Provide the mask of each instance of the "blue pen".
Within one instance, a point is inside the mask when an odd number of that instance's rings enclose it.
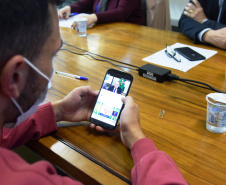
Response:
[[[68,16],[71,17],[79,14],[77,13],[72,13]]]
[[[63,73],[65,72],[56,71],[56,73],[61,75],[74,78],[82,80],[88,80],[88,78],[82,76],[78,76],[73,74]]]

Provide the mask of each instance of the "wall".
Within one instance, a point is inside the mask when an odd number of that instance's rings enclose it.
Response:
[[[175,27],[179,26],[178,25],[178,22],[183,11],[183,10],[188,2],[190,1],[188,0],[169,0],[170,8],[170,9],[171,25]]]

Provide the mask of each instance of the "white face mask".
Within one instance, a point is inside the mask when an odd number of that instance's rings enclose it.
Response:
[[[21,114],[17,119],[16,123],[8,123],[4,124],[4,127],[11,128],[12,128],[18,125],[24,121],[37,111],[39,106],[43,103],[46,97],[47,91],[43,94],[42,92],[40,95],[37,99],[35,103],[25,112],[23,112],[23,111],[19,105],[14,98],[11,98],[12,101],[16,107],[17,107]],[[51,87],[51,83],[50,79],[52,78],[49,78],[44,74],[37,68],[28,60],[25,58],[24,57],[25,62],[33,69],[47,80],[48,82],[47,88],[50,89]]]

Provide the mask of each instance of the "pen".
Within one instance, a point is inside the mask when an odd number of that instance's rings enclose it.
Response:
[[[72,13],[68,16],[71,17],[79,14],[77,13]]]
[[[64,72],[56,71],[56,73],[61,75],[64,76],[70,77],[82,80],[88,80],[88,78],[82,76],[78,76],[73,74],[69,74]]]

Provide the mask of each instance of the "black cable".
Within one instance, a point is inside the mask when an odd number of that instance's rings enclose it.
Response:
[[[108,60],[105,60],[96,58],[90,54],[89,53],[91,52],[84,53],[80,53],[72,51],[66,48],[62,48],[59,50],[65,50],[75,54],[81,55],[85,55],[89,56],[94,59],[97,60],[106,62],[110,62],[109,63],[118,67],[127,68],[132,70],[136,70],[136,71],[139,69],[131,68],[126,66],[120,65],[118,65]]]
[[[179,78],[179,76],[175,75],[170,73],[169,75],[168,73],[169,80],[178,80],[189,84],[192,85],[207,89],[215,91],[221,93],[226,93],[221,91],[217,89],[216,89],[208,84],[201,82],[193,80],[187,79]],[[202,85],[199,85],[200,84]]]
[[[213,87],[205,83],[193,80],[185,79],[183,79],[179,78],[178,80],[189,84],[201,87],[207,89],[215,91],[221,93],[225,93],[221,91],[220,90],[216,89]],[[201,84],[202,85],[197,85],[197,84]]]
[[[107,57],[97,54],[93,53],[83,49],[77,47],[73,45],[69,44],[65,42],[63,42],[63,44],[73,47],[77,49],[91,54],[94,55],[104,58],[110,60],[123,64],[127,65],[132,67],[139,68],[138,66],[130,64],[116,60],[111,58]]]
[[[113,65],[124,68],[128,68],[129,69],[138,71],[139,67],[131,64],[129,64],[116,60],[100,55],[93,53],[83,49],[77,47],[69,44],[65,42],[62,43],[66,45],[67,45],[82,51],[87,52],[85,53],[78,53],[65,48],[60,49],[62,50],[66,50],[72,53],[80,55],[87,55],[96,60],[108,62],[112,64]],[[213,87],[208,84],[201,82],[193,80],[188,79],[178,78],[180,77],[171,73],[169,74],[168,75],[168,79],[166,79],[170,81],[173,80],[178,80],[189,84],[192,85],[207,89],[215,91],[221,93],[225,93]],[[110,61],[109,60],[111,60],[120,63],[134,67],[138,68],[136,69],[120,65],[118,65]],[[91,55],[95,55],[103,58],[108,59],[108,60],[99,59]]]

